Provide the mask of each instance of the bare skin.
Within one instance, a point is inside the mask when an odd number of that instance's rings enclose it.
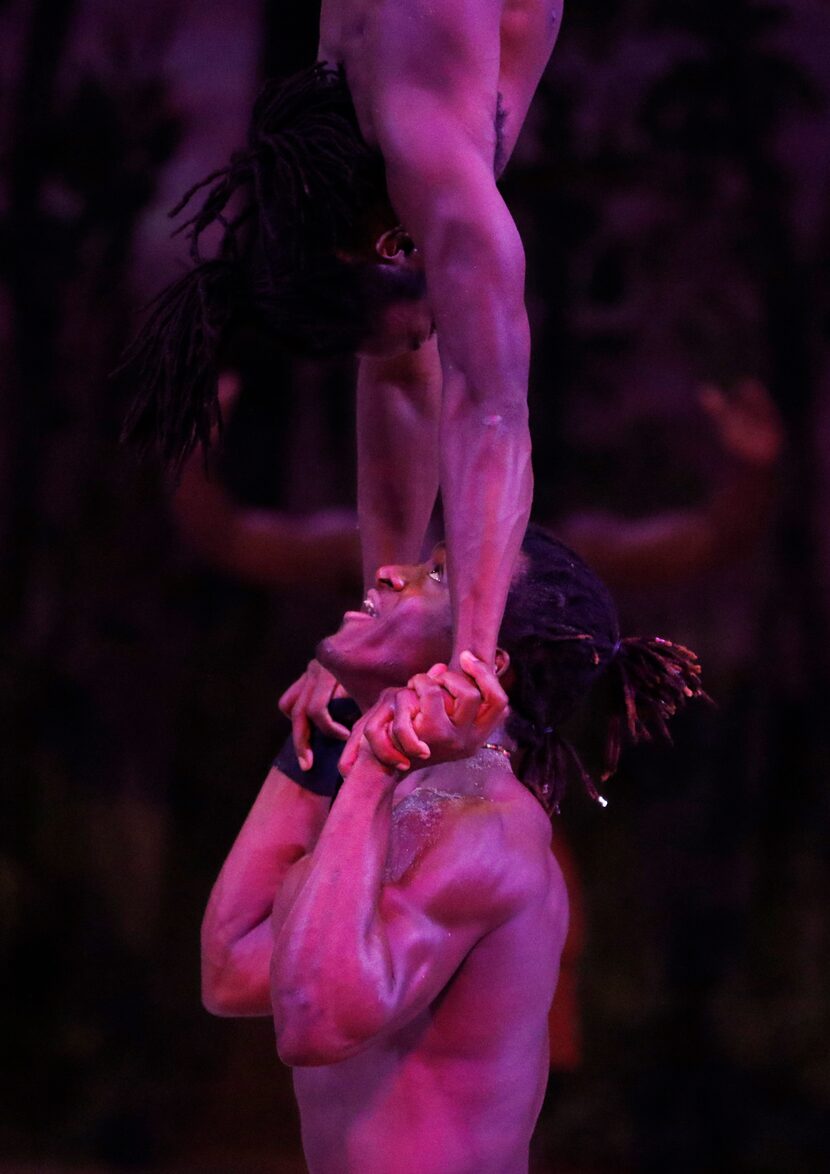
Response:
[[[453,587],[453,669],[464,648],[491,664],[513,566],[528,519],[532,490],[527,405],[529,334],[524,302],[524,253],[516,227],[496,187],[495,168],[508,160],[559,30],[560,0],[485,0],[437,6],[424,0],[328,0],[321,9],[319,59],[344,68],[364,138],[383,152],[390,202],[418,249],[410,255],[387,234],[377,245],[381,263],[424,265],[430,306],[396,307],[361,363],[358,425],[362,455],[359,501],[365,568],[418,559],[440,479]],[[386,461],[370,459],[385,437],[393,437],[394,471],[380,480]],[[426,452],[440,455],[426,476],[420,458]],[[499,145],[496,126],[500,100],[503,113]],[[438,339],[426,340],[434,323]]]
[[[492,665],[509,583],[529,515],[532,494],[531,449],[527,415],[529,332],[524,302],[524,252],[516,227],[496,187],[497,174],[511,157],[535,90],[559,33],[562,0],[472,0],[470,4],[437,6],[422,0],[327,0],[321,8],[319,60],[344,67],[364,138],[383,152],[391,204],[418,248],[410,253],[393,230],[382,233],[375,246],[377,263],[425,268],[429,305],[394,306],[360,359],[358,382],[358,506],[365,586],[370,588],[377,565],[417,562],[440,483],[452,586],[453,644],[447,661],[457,671],[464,649]],[[299,682],[280,699],[284,712],[294,713],[305,697],[321,698],[333,679],[312,663],[313,690]],[[325,732],[332,733],[323,705],[311,717]],[[309,763],[307,743],[296,746],[302,764]]]
[[[298,517],[274,510],[244,506],[234,500],[215,469],[207,466],[203,451],[196,451],[187,460],[171,503],[178,531],[191,550],[203,561],[244,582],[265,587],[300,586],[312,581],[321,586],[356,587],[361,581],[359,541],[355,516],[347,509],[332,509]],[[225,426],[233,414],[240,392],[240,378],[229,370],[220,375],[218,383],[220,405]],[[211,443],[219,438],[217,427]]]
[[[567,924],[567,902],[562,878],[550,849],[550,823],[542,808],[517,779],[505,754],[485,748],[461,761],[440,761],[462,752],[480,707],[503,713],[504,696],[494,671],[482,662],[467,662],[472,673],[429,676],[423,671],[451,648],[450,600],[440,554],[433,563],[378,571],[375,615],[352,613],[317,653],[366,712],[347,749],[353,765],[333,808],[272,769],[214,888],[203,925],[203,992],[207,1008],[219,1014],[273,1014],[280,1057],[293,1067],[306,1157],[312,1174],[479,1174],[516,1174],[527,1170],[529,1138],[543,1097],[548,1065],[547,1019]],[[405,761],[428,749],[431,765],[406,773],[381,765],[373,747],[392,739]],[[396,726],[394,687],[409,679],[418,699],[418,730]],[[457,704],[447,717],[445,690],[452,690]]]
[[[700,505],[683,510],[664,511],[639,519],[624,518],[614,513],[587,512],[560,520],[551,527],[563,540],[581,554],[613,586],[685,582],[702,573],[746,555],[769,530],[778,497],[780,460],[785,441],[783,423],[774,402],[760,381],[744,378],[729,392],[712,386],[701,389],[699,400],[712,425],[728,464],[722,484]]]
[[[636,520],[614,513],[586,512],[551,521],[550,528],[600,572],[612,586],[681,582],[745,554],[768,532],[777,499],[780,460],[786,437],[779,412],[765,387],[756,379],[744,378],[729,390],[708,386],[699,391],[700,406],[709,419],[726,461],[723,480],[699,505],[685,510],[663,511]],[[333,676],[314,660],[305,675],[280,698],[280,707],[291,720],[296,749],[302,765],[311,766],[311,722],[330,735],[347,740],[348,731],[332,722],[326,707],[338,686]],[[387,459],[390,472],[396,466],[389,445],[377,444],[378,459]]]

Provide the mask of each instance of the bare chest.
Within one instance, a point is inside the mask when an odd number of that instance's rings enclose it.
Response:
[[[450,810],[470,802],[468,798],[434,789],[419,788],[414,790],[394,807],[384,881],[388,884],[398,884],[413,869],[417,867],[420,860],[437,839],[442,819]]]

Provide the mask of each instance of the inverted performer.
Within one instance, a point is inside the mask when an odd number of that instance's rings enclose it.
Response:
[[[524,253],[518,231],[497,187],[558,34],[561,0],[485,0],[438,4],[421,0],[324,0],[317,65],[292,79],[268,85],[254,107],[247,149],[188,193],[176,212],[202,191],[202,203],[186,225],[194,268],[162,295],[130,355],[144,385],[128,419],[126,432],[160,447],[167,460],[178,465],[217,421],[216,376],[222,340],[236,324],[254,321],[293,350],[312,355],[358,353],[358,508],[367,588],[377,565],[418,561],[440,481],[452,588],[454,669],[465,648],[492,666],[500,620],[533,494],[527,404],[529,333],[524,300]],[[218,256],[206,260],[199,249],[203,232],[217,224],[224,234]]]

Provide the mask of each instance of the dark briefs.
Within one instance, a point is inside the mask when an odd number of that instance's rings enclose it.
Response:
[[[273,761],[273,766],[306,790],[318,795],[334,798],[342,782],[338,769],[338,763],[345,744],[342,740],[326,735],[313,726],[310,746],[313,753],[313,765],[309,771],[303,771],[300,766],[291,735]],[[351,729],[360,716],[360,709],[351,698],[335,698],[328,704],[328,711],[333,720]]]

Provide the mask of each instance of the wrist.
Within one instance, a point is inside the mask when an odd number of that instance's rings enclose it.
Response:
[[[375,790],[387,790],[392,791],[406,772],[395,766],[388,765],[380,761],[365,741],[355,762],[347,777],[349,783],[365,784]]]

